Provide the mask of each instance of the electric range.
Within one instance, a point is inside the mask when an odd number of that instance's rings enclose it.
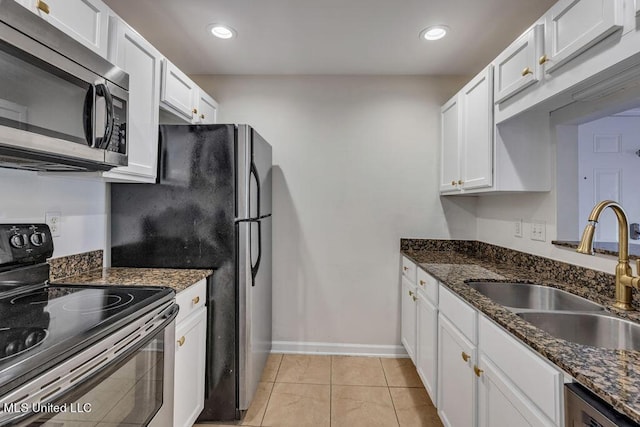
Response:
[[[48,284],[49,267],[44,260],[53,254],[52,235],[45,224],[0,224],[0,425],[39,425],[48,420],[53,420],[63,425],[80,421],[126,423],[136,425],[171,425],[173,396],[172,390],[174,321],[177,311],[173,289],[151,287],[72,285]],[[127,381],[132,395],[130,413],[106,410],[102,399],[98,398],[102,384],[118,380]],[[84,396],[86,400],[80,403],[91,408],[79,417],[78,412],[70,413],[71,405]],[[144,390],[134,389],[143,374],[149,376]],[[143,391],[147,401],[144,408],[134,406]],[[130,374],[132,364],[138,372]]]

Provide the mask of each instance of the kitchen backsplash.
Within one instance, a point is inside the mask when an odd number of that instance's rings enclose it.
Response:
[[[535,281],[541,281],[545,280],[584,284],[590,286],[594,291],[613,298],[615,291],[615,275],[598,271],[506,248],[483,242],[464,240],[409,239],[401,239],[401,251],[411,252],[432,251],[456,251],[468,256],[479,258],[499,264],[505,264],[522,269],[522,271],[531,275],[531,279]],[[640,303],[640,296],[636,292],[634,298],[635,304]]]
[[[81,274],[92,270],[101,269],[103,266],[103,250],[95,250],[92,251],[56,258],[49,259],[48,262],[50,266],[50,281],[57,280],[62,278]]]

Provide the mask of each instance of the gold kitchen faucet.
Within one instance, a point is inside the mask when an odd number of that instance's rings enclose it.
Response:
[[[633,276],[629,261],[628,251],[629,245],[629,226],[627,216],[619,203],[610,200],[606,200],[597,204],[593,209],[588,219],[589,223],[585,228],[579,245],[576,252],[593,255],[593,242],[596,225],[601,214],[606,208],[611,208],[614,212],[616,216],[618,225],[618,248],[619,258],[615,273],[615,296],[616,300],[614,307],[624,310],[633,310],[632,299],[632,287],[640,288],[640,277]],[[638,274],[640,274],[640,260],[636,260]]]

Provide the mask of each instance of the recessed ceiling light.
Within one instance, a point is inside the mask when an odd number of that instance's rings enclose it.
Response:
[[[229,39],[235,37],[237,33],[235,30],[228,26],[220,24],[209,24],[208,28],[212,35],[218,38],[223,39]]]
[[[435,25],[426,28],[420,32],[420,38],[432,41],[434,40],[438,40],[444,37],[449,31],[449,27],[442,25]]]

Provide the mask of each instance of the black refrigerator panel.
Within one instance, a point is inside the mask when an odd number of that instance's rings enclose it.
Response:
[[[234,125],[167,125],[160,128],[157,184],[111,184],[111,250],[112,266],[117,267],[191,268],[215,269],[215,274],[207,280],[207,305],[206,406],[199,420],[229,420],[237,418],[237,335],[236,234],[235,220],[236,210],[235,143],[236,129]]]
[[[111,199],[112,227],[111,241],[113,265],[134,267],[138,266],[165,268],[216,268],[233,258],[235,241],[234,234],[235,205],[234,144],[235,129],[233,125],[169,125],[160,127],[158,184],[112,184]]]

